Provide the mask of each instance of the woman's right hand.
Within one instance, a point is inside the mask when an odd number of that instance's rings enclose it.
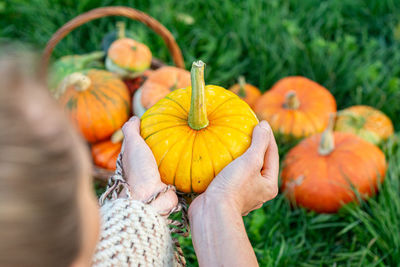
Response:
[[[220,203],[225,203],[239,212],[242,216],[255,209],[259,208],[266,202],[274,198],[278,192],[278,183],[279,161],[278,148],[272,131],[269,125],[266,121],[261,121],[253,130],[252,142],[247,151],[224,168],[214,179],[205,192],[194,200],[190,208],[190,213],[196,212],[196,206],[200,206],[195,202],[201,202],[205,198],[209,199],[209,202]]]

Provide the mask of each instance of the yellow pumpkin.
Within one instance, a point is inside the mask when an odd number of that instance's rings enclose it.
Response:
[[[191,73],[191,87],[175,90],[159,101],[142,115],[141,134],[151,149],[156,159],[163,183],[175,185],[178,191],[200,193],[204,191],[216,175],[228,164],[243,153],[250,145],[252,132],[258,121],[254,113],[248,105],[235,94],[219,86],[211,85],[205,86],[204,77],[204,64],[201,60],[193,63]]]

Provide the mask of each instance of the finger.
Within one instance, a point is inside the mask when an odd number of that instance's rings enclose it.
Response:
[[[266,152],[264,158],[264,162],[261,174],[264,178],[267,178],[272,185],[277,187],[278,185],[279,163],[279,159],[278,148],[272,131],[270,131],[269,144]]]

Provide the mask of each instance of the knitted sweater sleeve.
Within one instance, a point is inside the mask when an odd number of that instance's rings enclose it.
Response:
[[[105,203],[101,208],[101,214],[102,222],[100,238],[93,261],[93,266],[175,266],[174,251],[172,241],[166,220],[161,216],[150,206],[135,200],[124,198],[120,198],[115,200],[111,200]]]

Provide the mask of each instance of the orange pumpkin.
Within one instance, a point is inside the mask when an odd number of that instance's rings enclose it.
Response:
[[[376,146],[366,141],[351,133],[332,132],[333,118],[329,128],[322,134],[315,135],[304,140],[295,147],[287,154],[282,172],[282,188],[290,200],[298,205],[320,213],[333,213],[338,211],[345,204],[357,200],[355,192],[359,191],[361,198],[366,198],[374,194],[377,190],[378,184],[382,182],[385,176],[386,166],[385,156],[381,150]]]
[[[257,102],[254,109],[257,115],[260,120],[267,120],[275,133],[283,134],[285,136],[292,136],[296,138],[300,138],[321,132],[327,127],[328,123],[329,114],[336,112],[336,101],[330,92],[319,84],[304,77],[295,76],[281,79],[267,92],[262,95]]]
[[[106,67],[109,71],[114,72],[123,77],[137,77],[144,71],[150,67],[152,58],[152,54],[150,50],[146,45],[134,40],[130,38],[125,38],[125,33],[124,24],[119,24],[119,39],[113,42],[109,48],[107,54],[106,63]]]
[[[112,136],[111,139],[93,145],[91,149],[93,161],[98,166],[110,170],[116,170],[116,162],[119,154],[121,150],[122,144],[123,135],[121,130],[117,130]]]
[[[230,87],[229,90],[236,94],[243,100],[247,103],[248,103],[250,107],[254,108],[254,106],[256,102],[261,95],[261,94],[260,90],[256,87],[250,84],[246,83],[244,76],[240,76],[238,80],[238,84],[236,84]]]
[[[141,124],[141,134],[151,149],[156,159],[163,183],[175,185],[178,190],[187,193],[191,192],[200,193],[204,191],[215,176],[228,164],[243,153],[250,145],[252,132],[258,121],[250,107],[235,94],[221,87],[213,85],[204,85],[204,63],[199,61],[193,63],[191,74],[191,87],[175,90],[169,94],[144,113]]]
[[[61,95],[59,100],[66,110],[70,117],[87,141],[91,142],[95,142],[103,140],[111,136],[113,132],[120,128],[128,118],[130,113],[130,99],[129,92],[125,84],[117,77],[112,73],[102,70],[90,70],[82,73],[74,73],[66,77],[58,90]]]
[[[135,115],[142,116],[146,110],[153,106],[156,102],[162,99],[171,92],[177,89],[184,88],[190,85],[190,73],[186,70],[174,67],[168,66],[164,66],[151,73],[146,80],[141,88],[135,93],[133,101],[133,107]]]
[[[390,119],[381,111],[369,106],[360,105],[356,106],[353,106],[338,112],[338,115],[335,127],[336,131],[353,133],[366,140],[374,144],[378,144],[385,140],[392,135],[393,135],[394,131],[393,125]]]

